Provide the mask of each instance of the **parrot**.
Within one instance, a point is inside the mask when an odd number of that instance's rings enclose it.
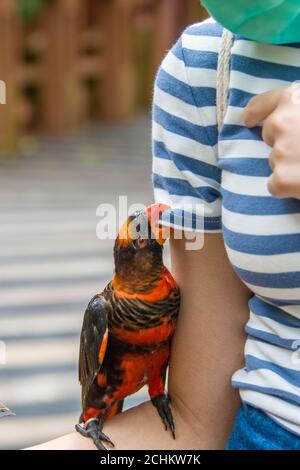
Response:
[[[80,338],[79,359],[79,378],[82,394],[82,413],[75,427],[77,432],[84,436],[92,439],[98,450],[106,450],[105,443],[114,446],[113,442],[103,431],[104,422],[122,411],[124,399],[136,392],[146,385],[152,403],[156,409],[165,427],[175,439],[175,425],[171,408],[171,399],[165,388],[166,374],[170,357],[171,341],[175,332],[180,305],[180,290],[174,278],[163,262],[163,246],[167,238],[166,231],[159,223],[162,213],[170,207],[165,204],[157,203],[131,214],[120,229],[114,245],[114,275],[103,291],[92,298],[85,311]]]

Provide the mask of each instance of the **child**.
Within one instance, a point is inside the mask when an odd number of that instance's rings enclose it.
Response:
[[[204,205],[204,232],[222,233],[228,257],[236,273],[251,291],[249,303],[250,317],[245,329],[248,336],[245,348],[244,367],[236,371],[232,379],[233,387],[238,388],[243,404],[239,412],[227,449],[300,449],[300,365],[295,354],[300,344],[300,201],[292,198],[277,199],[270,194],[267,183],[272,172],[268,160],[270,149],[262,139],[261,127],[247,128],[243,122],[243,110],[251,97],[278,87],[288,85],[300,78],[300,8],[293,2],[280,2],[280,10],[273,8],[274,1],[218,1],[208,0],[204,3],[215,17],[236,34],[232,45],[228,106],[223,127],[218,132],[216,110],[216,75],[219,51],[223,27],[213,19],[188,27],[163,61],[156,80],[153,115],[153,183],[156,200],[170,205],[178,227],[178,211],[187,204]],[[196,230],[197,208],[191,213],[184,220],[192,221]],[[214,280],[216,296],[220,285],[227,280],[221,277]]]

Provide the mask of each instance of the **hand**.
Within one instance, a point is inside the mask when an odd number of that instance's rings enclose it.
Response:
[[[296,83],[288,87],[275,90],[256,96],[250,100],[244,112],[244,120],[247,127],[253,127],[262,123],[263,125],[263,139],[272,149],[269,159],[272,173],[268,181],[268,189],[272,195],[280,198],[289,197],[300,199],[300,84]]]

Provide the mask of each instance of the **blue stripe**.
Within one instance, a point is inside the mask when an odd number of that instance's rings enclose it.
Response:
[[[258,339],[264,342],[284,348],[292,351],[293,349],[293,345],[296,340],[296,338],[292,339],[288,339],[282,338],[274,334],[270,333],[250,327],[250,326],[246,325],[245,329],[246,333],[250,335],[252,339]]]
[[[217,230],[221,232],[222,225],[221,221],[221,217],[217,217],[216,216],[212,217],[205,217],[204,220],[204,230],[210,231],[211,230]]]
[[[168,226],[179,227],[187,229],[198,230],[220,230],[221,226],[221,217],[207,217],[201,218],[198,214],[189,212],[179,209],[174,209],[170,211],[165,211],[162,215],[161,219],[162,223],[167,222]]]
[[[300,305],[300,298],[298,299],[275,299],[270,297],[266,297],[261,295],[259,296],[262,300],[266,300],[268,302],[272,303],[272,305],[280,307],[282,306],[295,305]]]
[[[288,313],[283,311],[277,307],[264,302],[259,297],[253,296],[249,302],[249,307],[254,314],[260,316],[268,318],[276,322],[289,327],[296,328],[300,328],[300,319],[297,318]]]
[[[228,104],[231,106],[235,106],[245,108],[248,103],[250,99],[254,96],[254,94],[246,92],[242,90],[231,88],[229,91]]]
[[[256,59],[251,58],[233,53],[231,61],[231,67],[232,71],[247,72],[247,74],[255,77],[267,79],[284,80],[288,82],[291,82],[299,80],[300,74],[300,66],[292,66],[274,63]]]
[[[300,396],[299,396],[295,394],[271,387],[263,387],[249,383],[240,381],[237,381],[233,380],[231,385],[235,388],[243,389],[247,389],[259,392],[261,393],[278,397],[292,404],[300,405]],[[254,405],[250,403],[251,407],[252,406]]]
[[[285,288],[300,288],[300,272],[296,271],[285,272],[279,273],[264,273],[246,270],[233,265],[235,270],[238,275],[243,281],[257,286],[282,289]]]
[[[226,228],[224,224],[223,225],[224,240],[227,246],[232,249],[240,252],[258,255],[269,255],[291,253],[300,253],[300,238],[299,234],[283,235],[276,235],[264,236],[243,234],[234,232]]]
[[[203,36],[220,37],[222,34],[223,28],[220,24],[216,23],[211,23],[203,22],[193,25],[189,26],[184,32],[184,34],[191,35],[199,36]]]
[[[190,138],[204,145],[213,146],[217,144],[217,126],[207,126],[205,127],[193,124],[183,119],[176,116],[172,115],[158,107],[157,105],[154,105],[153,112],[153,117],[156,123],[160,125],[166,130],[175,134]]]
[[[168,210],[163,213],[160,220],[174,226],[195,229],[196,227],[203,228],[204,221],[200,216],[195,213],[191,213],[180,209],[174,209],[172,210]]]
[[[219,193],[213,188],[208,186],[204,187],[200,187],[196,188],[192,187],[188,181],[182,179],[163,177],[159,175],[154,173],[153,176],[153,182],[154,188],[163,189],[169,193],[178,196],[188,196],[200,199],[210,203],[214,202],[215,200],[219,198]]]
[[[215,88],[205,87],[192,87],[192,89],[194,96],[196,106],[199,108],[206,106],[215,107],[216,105],[216,92]],[[200,112],[201,114],[201,109]]]
[[[286,53],[288,54],[288,48],[300,49],[300,43],[290,43],[286,44],[283,44],[279,46],[279,47],[287,49]],[[251,42],[255,42],[254,40],[247,38],[238,34],[235,34],[234,38],[235,42],[238,41],[243,41],[251,43]],[[276,45],[275,47],[277,47]]]
[[[173,161],[177,168],[181,171],[189,171],[195,174],[203,177],[212,179],[219,183],[221,179],[221,170],[214,165],[204,162],[199,159],[188,157],[171,151],[166,147],[164,143],[159,141],[153,140],[153,152],[154,156],[159,158]]]
[[[214,107],[216,104],[216,91],[214,87],[193,87],[179,80],[171,75],[167,72],[161,67],[157,75],[155,85],[160,89],[168,94],[173,96],[181,100],[186,103],[194,106],[196,105],[199,107],[210,106]],[[199,112],[195,108],[195,113]]]
[[[251,39],[245,38],[245,37],[238,34],[235,34],[235,38],[234,36],[235,41],[240,41],[255,42]]]
[[[297,43],[290,43],[287,45],[283,47],[291,47],[295,49],[300,49],[300,44],[299,42]]]
[[[262,141],[262,127],[257,127],[250,129],[243,125],[224,124],[222,131],[222,135],[220,136],[220,140],[245,140],[258,141]]]
[[[236,174],[246,176],[269,177],[272,172],[267,158],[244,157],[241,155],[242,158],[236,157],[225,157],[219,158],[217,165],[220,169]]]
[[[227,190],[222,187],[221,189],[221,193],[223,197],[223,204],[226,209],[236,213],[252,215],[270,215],[293,214],[300,213],[300,201],[292,198],[286,198],[280,199],[270,196],[253,196],[234,193]]]
[[[215,52],[191,50],[182,46],[180,40],[172,49],[172,51],[177,58],[184,61],[186,67],[198,68],[200,74],[202,69],[202,73],[205,73],[205,69],[217,70],[218,54]]]
[[[191,92],[191,87],[183,82],[182,82],[168,73],[162,68],[161,68],[156,78],[156,86],[161,90],[174,97],[175,97],[188,104],[195,106],[195,103],[193,95]]]
[[[275,373],[294,386],[299,387],[300,383],[300,371],[293,369],[279,366],[271,362],[254,357],[256,356],[245,354],[246,366],[246,371],[249,372],[261,369],[269,370]],[[300,395],[299,398],[300,400]]]

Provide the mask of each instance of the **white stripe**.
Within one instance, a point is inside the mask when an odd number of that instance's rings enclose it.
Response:
[[[217,124],[216,115],[216,107],[214,106],[202,106],[197,108],[197,111],[199,115],[199,125],[206,126],[213,126]]]
[[[224,121],[225,124],[230,125],[244,125],[243,112],[244,114],[244,108],[239,107],[235,106],[228,106],[227,109]]]
[[[295,317],[300,319],[300,305],[282,305],[284,306],[280,306],[280,309],[286,312]]]
[[[271,415],[269,413],[270,418],[273,418],[273,420],[286,429],[288,428],[288,430],[289,430],[295,434],[299,435],[300,438],[300,430],[298,425],[287,421],[283,419],[281,419],[277,416]]]
[[[170,75],[183,83],[192,87],[215,87],[216,81],[216,70],[202,67],[190,67],[185,65],[184,61],[176,57],[172,51],[169,52],[164,59],[161,65],[161,68]]]
[[[190,185],[195,188],[200,187],[205,187],[209,186],[214,188],[218,190],[220,188],[220,184],[214,180],[208,178],[202,177],[188,170],[180,171],[172,160],[161,158],[154,156],[153,165],[153,171],[157,174],[163,177],[170,178],[175,178],[184,180],[189,182]]]
[[[300,340],[300,328],[292,327],[286,326],[288,325],[283,325],[267,317],[256,315],[252,312],[250,312],[250,317],[247,326],[265,333],[268,333],[277,336],[282,339],[291,340]]]
[[[276,288],[263,287],[255,285],[253,285],[250,283],[245,282],[245,283],[249,288],[251,291],[258,295],[272,299],[281,300],[289,299],[290,300],[296,300],[300,299],[300,288],[284,288],[280,289]]]
[[[268,158],[271,151],[271,149],[264,141],[244,140],[219,140],[219,157],[222,158],[230,157],[231,158],[239,158],[243,157],[248,158]]]
[[[168,149],[172,152],[179,154],[214,165],[216,165],[215,147],[204,145],[188,137],[185,137],[169,131],[165,129],[160,125],[153,121],[153,138],[159,142],[163,142]]]
[[[281,421],[284,426],[292,430],[300,435],[300,419],[299,406],[290,403],[283,400],[283,399],[248,389],[240,389],[240,395],[243,400],[257,408],[261,409],[275,419],[281,416]]]
[[[274,273],[283,273],[300,270],[300,262],[299,255],[292,253],[273,255],[257,255],[240,252],[232,249],[225,245],[228,256],[232,264],[238,268],[247,270],[252,272],[273,274]],[[223,222],[227,229],[228,228],[227,223],[222,217]]]
[[[193,32],[193,29],[196,29],[198,31],[201,26],[205,24],[217,24],[215,19],[209,16],[209,17],[204,20],[203,20],[199,22],[199,21],[188,26],[188,28],[187,28],[189,32]]]
[[[244,382],[248,385],[254,385],[259,387],[272,388],[278,389],[288,393],[292,393],[298,397],[300,393],[300,388],[293,385],[289,383],[273,371],[266,369],[253,370],[248,372],[242,369],[235,373],[232,378],[233,382]],[[269,394],[264,396],[269,397]]]
[[[186,72],[188,79],[189,85],[192,87],[202,87],[215,88],[216,86],[216,70],[214,69],[210,69],[202,67],[190,67],[186,66]]]
[[[154,189],[155,201],[168,204],[174,209],[183,209],[188,206],[192,206],[195,208],[195,212],[201,216],[203,215],[203,206],[205,209],[205,217],[219,217],[221,209],[221,203],[220,199],[218,199],[212,203],[207,203],[204,201],[197,198],[186,196],[178,196],[169,194],[167,191],[160,189]]]
[[[161,109],[175,117],[177,117],[197,126],[202,126],[204,125],[200,120],[201,113],[205,113],[205,125],[213,125],[216,123],[216,114],[215,107],[207,107],[204,109],[199,110],[196,106],[189,104],[165,92],[158,87],[155,87],[154,98],[155,102]]]
[[[300,50],[296,48],[286,46],[272,45],[260,43],[252,41],[244,40],[238,40],[237,42],[236,40],[232,49],[232,54],[236,54],[250,58],[264,61],[276,64],[282,65],[295,66],[299,66],[300,56]]]
[[[264,236],[269,235],[286,235],[298,233],[300,232],[300,214],[294,214],[262,215],[247,215],[234,212],[223,207],[222,212],[222,216],[225,227],[230,230],[239,233],[253,235],[260,235]],[[296,270],[296,271],[300,270],[299,259],[297,255],[288,253],[289,254],[277,255],[282,263],[285,259],[285,255],[292,260],[292,257],[296,258],[295,262],[298,261],[298,268],[294,269],[288,268],[287,271]],[[273,259],[273,257],[267,256],[265,257],[268,264],[268,259]],[[243,180],[241,180],[241,187],[243,183]],[[284,265],[289,266],[289,264],[282,264]]]
[[[267,177],[249,176],[236,174],[223,170],[222,173],[222,187],[226,190],[236,194],[250,196],[271,196],[271,195],[267,188],[267,183],[268,179]]]
[[[183,33],[182,38],[182,47],[193,51],[210,52],[218,52],[220,48],[221,39],[220,37],[195,35]]]
[[[200,26],[198,25],[209,23],[213,24],[217,24],[215,19],[209,16],[208,18],[200,22],[194,23],[196,24],[189,26],[191,27],[196,26]]]
[[[280,80],[267,78],[256,77],[243,72],[233,70],[231,73],[230,85],[230,89],[234,88],[250,94],[258,94],[266,92],[281,87],[290,85],[290,81]]]
[[[167,55],[165,57],[161,64],[161,68],[171,76],[187,85],[188,84],[187,79],[186,71],[185,69],[185,65],[183,61],[176,57],[172,51],[169,51]]]
[[[246,342],[245,350],[245,354],[254,356],[259,359],[273,363],[276,357],[276,365],[285,368],[293,370],[300,373],[300,364],[295,363],[294,358],[294,351],[289,350],[281,347],[260,341],[253,340],[249,337]],[[297,393],[300,393],[300,380],[299,383],[299,389]],[[282,379],[285,383],[287,382],[283,379]]]

